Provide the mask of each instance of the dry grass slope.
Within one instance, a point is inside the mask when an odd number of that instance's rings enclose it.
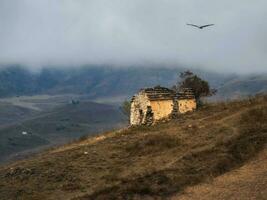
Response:
[[[76,200],[99,199],[166,199],[171,198],[178,199],[189,188],[201,183],[206,183],[232,170],[236,170],[245,165],[260,152],[264,150],[267,139],[267,96],[261,96],[255,98],[239,101],[209,105],[205,106],[197,112],[184,115],[178,119],[151,127],[136,127],[120,131],[107,133],[97,138],[88,138],[60,148],[47,151],[31,159],[22,161],[0,168],[0,199],[69,199]]]
[[[266,199],[267,195],[267,191],[266,187],[267,183],[267,147],[261,153],[246,164],[239,168],[231,171],[221,176],[216,177],[213,181],[186,188],[186,189],[182,195],[174,195],[170,200],[207,200],[211,199],[222,200],[234,200],[238,199],[245,200],[250,200],[254,199],[257,200]]]

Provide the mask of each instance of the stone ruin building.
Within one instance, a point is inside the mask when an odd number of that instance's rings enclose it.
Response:
[[[130,124],[133,125],[142,125],[140,124],[150,125],[157,121],[167,118],[175,117],[181,114],[192,111],[196,110],[196,100],[192,89],[186,88],[182,90],[177,93],[170,89],[158,86],[157,87],[151,88],[141,89],[137,95],[133,96],[131,103]]]

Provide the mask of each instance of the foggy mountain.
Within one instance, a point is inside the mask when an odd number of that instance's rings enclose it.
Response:
[[[177,81],[178,74],[187,69],[183,68],[169,68],[141,67],[115,68],[104,66],[86,66],[78,68],[45,68],[38,72],[32,72],[21,66],[11,66],[13,67],[2,68],[0,72],[0,96],[2,97],[23,95],[46,94],[75,94],[86,95],[92,99],[106,97],[121,97],[125,98],[131,96],[141,88],[146,87],[151,87],[156,85],[160,85],[170,87],[176,83]],[[193,70],[196,74],[209,81],[212,87],[218,89],[217,99],[226,98],[239,97],[245,95],[252,95],[257,93],[267,91],[267,75],[251,75],[249,76],[233,74],[223,74],[197,69],[199,70]]]

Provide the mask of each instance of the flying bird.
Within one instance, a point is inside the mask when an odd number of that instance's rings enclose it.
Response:
[[[193,24],[187,24],[187,25],[199,28],[200,29],[202,29],[210,26],[214,26],[216,24],[209,24],[200,26]]]

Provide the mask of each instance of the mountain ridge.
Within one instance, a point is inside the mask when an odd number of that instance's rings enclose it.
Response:
[[[24,95],[49,94],[53,95],[58,94],[81,94],[86,95],[92,99],[110,97],[123,97],[128,98],[141,88],[146,87],[152,87],[156,85],[160,85],[170,87],[177,83],[178,74],[186,69],[182,67],[178,68],[150,67],[115,68],[102,66],[87,66],[75,68],[44,68],[39,72],[34,73],[21,66],[13,66],[0,69],[0,80],[2,84],[0,86],[0,97]],[[218,93],[216,99],[228,99],[237,98],[243,96],[253,95],[262,92],[267,91],[266,85],[267,79],[267,75],[253,75],[249,76],[230,74],[223,74],[201,70],[192,70],[202,78],[208,81],[212,87],[218,89]]]

